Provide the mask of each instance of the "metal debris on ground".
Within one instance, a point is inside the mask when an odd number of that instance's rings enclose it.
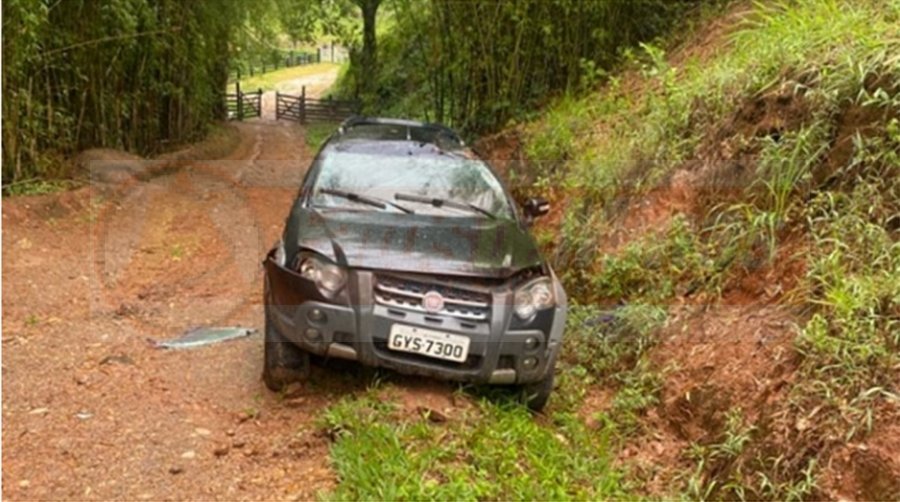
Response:
[[[257,330],[251,328],[235,327],[205,327],[189,330],[180,337],[173,339],[153,342],[157,348],[176,349],[188,349],[221,342],[233,339],[245,337],[254,334]]]

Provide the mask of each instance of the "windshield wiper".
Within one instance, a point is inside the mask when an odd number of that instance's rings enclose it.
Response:
[[[444,206],[448,207],[476,212],[486,216],[491,219],[497,219],[496,215],[481,207],[471,203],[438,198],[434,198],[409,194],[395,193],[394,198],[398,200],[422,203],[430,204],[435,207],[439,208]]]
[[[354,192],[328,188],[319,188],[316,192],[343,198],[352,201],[368,205],[382,209],[386,209],[388,205],[397,209],[407,214],[413,214],[413,211],[407,208],[390,201],[371,196],[362,195]]]

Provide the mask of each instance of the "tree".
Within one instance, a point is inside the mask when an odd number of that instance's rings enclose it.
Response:
[[[365,108],[371,108],[376,98],[378,69],[376,26],[378,10],[384,0],[278,0],[277,4],[281,14],[282,26],[291,39],[297,41],[313,41],[313,35],[317,30],[335,38],[351,49],[358,47],[361,38],[361,50],[351,50],[351,59],[359,58],[353,64],[355,91],[356,96],[362,98]],[[362,21],[361,32],[359,23],[360,17]]]
[[[215,121],[224,117],[223,102],[232,50],[240,44],[240,35],[260,17],[254,9],[259,4],[242,0],[219,0],[215,2],[184,2],[180,0],[123,0],[46,2],[11,0],[2,2],[4,108],[2,112],[3,184],[40,177],[60,177],[75,174],[64,158],[80,150],[100,146],[125,149],[141,154],[154,154],[163,149],[200,138]]]
[[[377,64],[376,17],[377,12],[382,0],[352,0],[362,12],[363,24],[363,39],[361,68],[362,72],[357,81],[364,103],[365,108],[371,108],[375,99],[378,69]]]

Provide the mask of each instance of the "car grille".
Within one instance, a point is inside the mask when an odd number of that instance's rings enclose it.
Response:
[[[491,296],[487,293],[473,291],[456,287],[397,277],[377,275],[375,285],[375,299],[377,303],[387,306],[435,315],[444,315],[472,321],[483,321],[490,318],[490,304]],[[427,312],[422,305],[422,299],[429,291],[435,291],[441,294],[444,300],[444,308],[438,312]]]

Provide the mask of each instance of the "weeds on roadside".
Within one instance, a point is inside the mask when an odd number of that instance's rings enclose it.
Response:
[[[817,311],[801,331],[797,341],[797,350],[805,356],[804,371],[809,378],[798,391],[797,398],[808,410],[816,403],[827,406],[833,413],[823,413],[837,421],[826,428],[843,431],[844,440],[850,441],[869,429],[876,404],[885,398],[900,402],[900,390],[894,376],[900,360],[900,238],[900,144],[900,124],[896,119],[888,126],[885,137],[857,139],[856,154],[846,171],[856,171],[856,181],[848,191],[820,192],[807,208],[808,223],[817,251],[810,262],[805,286],[811,302],[817,306]]]
[[[338,123],[324,122],[320,123],[308,124],[305,128],[305,141],[307,146],[310,150],[309,154],[314,155],[318,151],[329,137],[336,131],[340,124]]]
[[[693,443],[687,455],[695,462],[695,469],[685,482],[687,499],[708,500],[718,494],[732,494],[728,498],[746,499],[745,482],[741,477],[740,470],[730,468],[730,464],[737,461],[754,434],[755,427],[746,423],[740,408],[733,408],[726,415],[724,429],[717,442],[705,445]],[[715,473],[734,472],[737,477],[732,479],[719,480]]]
[[[759,4],[728,39],[730,46],[702,62],[690,58],[673,68],[656,46],[645,46],[631,57],[641,78],[622,87],[640,92],[622,97],[619,78],[602,93],[581,99],[575,137],[567,143],[556,127],[531,126],[528,130],[539,151],[557,153],[559,161],[546,184],[563,187],[579,195],[560,227],[561,235],[553,243],[555,264],[575,298],[588,302],[622,303],[632,308],[666,304],[676,297],[702,292],[714,299],[732,279],[774,261],[785,234],[806,235],[811,241],[806,278],[792,297],[806,303],[810,317],[798,329],[796,347],[802,358],[799,375],[783,414],[809,421],[810,434],[786,433],[797,451],[783,457],[744,459],[722,468],[722,458],[746,455],[733,446],[748,442],[723,440],[720,450],[704,445],[703,455],[694,456],[696,473],[685,485],[690,498],[705,498],[718,493],[755,497],[801,499],[815,493],[818,469],[834,444],[863,438],[887,402],[899,402],[895,371],[900,364],[900,182],[900,44],[900,5],[895,1],[804,0]],[[740,187],[736,199],[713,200],[708,215],[676,218],[665,232],[641,236],[607,255],[598,251],[620,213],[619,198],[633,199],[661,184],[677,169],[701,170],[709,152],[697,146],[722,149],[716,133],[737,117],[736,104],[751,104],[776,92],[783,99],[801,104],[795,124],[778,125],[749,138],[734,130],[733,138],[754,167],[752,182]],[[580,328],[571,344],[573,368],[586,378],[601,379],[610,366],[621,372],[624,365],[609,360],[640,361],[643,350],[628,351],[578,339]],[[853,125],[865,129],[855,133],[852,158],[841,166],[833,152]],[[594,366],[576,357],[597,345]],[[579,102],[569,100],[559,111],[579,110]],[[654,335],[629,339],[638,349]],[[853,123],[855,110],[872,123]],[[550,113],[554,125],[565,120]],[[813,446],[810,437],[825,438]],[[629,385],[621,395],[627,402]]]
[[[391,403],[382,401],[374,390],[365,396],[346,398],[329,408],[319,424],[335,438],[330,456],[341,482],[334,492],[325,495],[329,500],[371,499],[386,500],[409,499],[415,500],[534,499],[544,500],[604,498],[620,495],[620,474],[611,466],[606,433],[591,431],[575,417],[565,413],[553,414],[548,421],[537,420],[523,407],[512,400],[495,402],[482,399],[471,409],[451,417],[447,422],[433,423],[425,417],[407,415]]]
[[[60,179],[51,179],[47,180],[41,179],[30,179],[3,186],[3,196],[38,195],[49,194],[72,189],[85,184],[83,181]]]

